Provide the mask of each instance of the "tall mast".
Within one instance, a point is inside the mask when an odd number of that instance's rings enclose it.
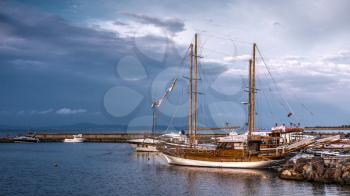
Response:
[[[252,90],[252,84],[251,80],[252,76],[252,59],[249,59],[249,78],[248,95],[248,139],[250,139],[252,130],[251,115],[251,107],[252,109],[251,104],[252,106],[251,102],[252,98],[251,97],[252,93],[251,88]]]
[[[250,140],[251,136],[251,135],[254,130],[255,106],[255,61],[256,45],[254,42],[253,47],[253,53],[252,58],[249,62],[249,105],[248,128],[248,137]]]
[[[193,124],[194,134],[194,138],[196,137],[197,123],[197,63],[198,53],[197,49],[198,47],[197,32],[195,35],[194,56],[194,115]]]
[[[253,43],[253,49],[252,66],[252,90],[251,88],[252,92],[251,98],[252,98],[251,104],[252,102],[251,109],[251,123],[252,131],[254,131],[255,125],[255,66],[256,58],[255,60],[256,52],[256,43]]]
[[[189,71],[189,115],[188,124],[189,136],[190,140],[189,141],[189,145],[192,146],[192,138],[193,140],[192,133],[193,135],[192,130],[193,127],[192,122],[192,95],[193,91],[192,86],[192,77],[193,73],[192,69],[193,59],[193,45],[191,42],[190,46],[189,59],[190,60],[189,65],[190,66]]]

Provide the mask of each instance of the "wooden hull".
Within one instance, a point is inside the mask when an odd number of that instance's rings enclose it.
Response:
[[[271,166],[279,163],[285,160],[282,159],[278,160],[269,160],[249,161],[229,161],[225,162],[211,161],[199,160],[189,159],[167,155],[163,153],[162,153],[165,158],[169,164],[177,165],[190,166],[203,167],[224,168],[235,168],[250,169],[267,168]]]

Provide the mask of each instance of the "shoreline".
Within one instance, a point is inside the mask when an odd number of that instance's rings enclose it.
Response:
[[[308,157],[300,157],[295,159],[291,159],[281,166],[278,170],[278,175],[281,179],[301,181],[305,181],[327,183],[333,183],[350,185],[350,157],[340,157],[338,156],[330,157],[310,156]]]

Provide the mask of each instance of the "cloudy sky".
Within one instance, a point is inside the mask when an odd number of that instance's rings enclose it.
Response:
[[[251,54],[252,43],[256,42],[263,59],[258,54],[257,63],[257,125],[268,128],[275,122],[281,123],[300,122],[305,126],[350,124],[350,91],[350,14],[348,10],[350,2],[345,0],[326,1],[326,0],[250,1],[164,1],[150,0],[117,1],[109,0],[97,1],[73,0],[50,2],[42,0],[27,1],[0,1],[0,125],[34,127],[63,125],[79,123],[118,124],[133,126],[150,126],[152,111],[149,107],[153,101],[160,97],[174,78],[178,78],[176,88],[159,110],[159,123],[166,125],[186,125],[188,87],[186,78],[188,62],[187,48],[195,33],[199,34],[200,68],[199,92],[199,123],[203,126],[223,126],[226,122],[244,126],[246,119],[246,109],[244,104],[246,97],[244,90],[247,85],[247,64]],[[293,113],[291,118],[286,117],[289,112]]]

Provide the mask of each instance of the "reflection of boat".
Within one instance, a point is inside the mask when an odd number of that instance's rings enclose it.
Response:
[[[78,135],[73,135],[73,138],[68,138],[64,139],[64,141],[62,142],[69,143],[80,143],[85,141],[85,139],[84,139],[82,134],[76,134]]]
[[[222,174],[225,176],[236,176],[240,178],[258,177],[265,178],[266,178],[273,175],[273,172],[265,170],[257,169],[242,169],[222,168],[216,168],[196,167],[189,167],[186,166],[182,167],[171,167],[172,170],[176,170],[177,174],[179,172],[187,172],[196,173],[200,174],[206,172],[204,173],[218,174]]]
[[[304,131],[298,128],[289,130],[277,128],[268,133],[255,133],[254,123],[255,113],[255,94],[257,90],[255,87],[255,65],[256,43],[253,44],[253,54],[249,64],[249,86],[247,92],[249,92],[248,111],[248,130],[246,135],[232,134],[225,138],[221,138],[214,149],[201,148],[196,139],[197,124],[196,120],[197,80],[197,60],[198,56],[197,45],[197,33],[194,40],[194,44],[190,44],[190,50],[189,96],[189,141],[187,146],[177,146],[167,142],[162,142],[158,145],[158,149],[165,157],[169,164],[183,165],[188,166],[234,168],[265,168],[277,163],[283,162],[290,152],[301,148],[310,143],[305,141],[295,144],[291,143],[290,134],[284,138],[281,136],[287,133]],[[191,89],[193,84],[194,90]],[[292,115],[288,113],[288,117]],[[192,64],[195,67],[192,69]],[[192,93],[194,97],[192,100]]]
[[[39,139],[34,137],[22,136],[17,136],[19,137],[15,137],[14,140],[13,138],[14,142],[19,143],[38,143],[39,141]]]

